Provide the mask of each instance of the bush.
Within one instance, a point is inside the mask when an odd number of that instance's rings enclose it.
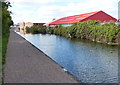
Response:
[[[25,28],[26,32],[27,33],[31,33],[31,28],[27,27]]]
[[[39,33],[46,34],[46,27],[44,26],[32,26],[31,28],[27,27],[24,29],[26,29],[26,33],[38,34]]]
[[[99,21],[93,20],[95,21],[89,20],[87,21],[76,23],[69,27],[65,27],[59,26],[58,27],[54,29],[54,34],[67,37],[74,38],[88,39],[93,41],[97,41],[105,43],[118,43],[118,36],[120,32],[120,26],[116,25],[115,24],[114,22],[108,23],[104,23],[106,24],[101,25]]]
[[[106,43],[118,43],[118,40],[120,32],[120,27],[119,25],[115,25],[115,23],[114,22],[106,23],[101,25],[100,22],[101,21],[91,20],[87,20],[89,21],[80,22],[76,23],[69,27],[64,27],[61,25],[56,26],[56,28],[47,28],[43,26],[34,26],[30,28],[26,28],[26,32],[36,34],[34,33],[50,34],[54,34],[62,36],[69,38],[76,38],[87,39],[92,41],[96,41]]]
[[[2,43],[2,64],[5,64],[6,49],[7,49],[8,38],[9,39],[9,33],[11,32],[9,31],[10,25],[13,25],[13,22],[11,17],[11,12],[8,9],[9,7],[11,7],[10,2],[7,1],[2,2],[2,3],[0,2],[2,4],[2,17],[0,17],[0,20],[2,20],[2,42],[0,42],[0,43]],[[1,39],[1,36],[0,36],[0,39]],[[2,19],[3,18],[3,19]],[[0,31],[1,31],[1,30]],[[1,35],[1,34],[0,34]]]

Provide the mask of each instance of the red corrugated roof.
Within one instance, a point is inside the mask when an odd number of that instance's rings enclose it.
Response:
[[[96,12],[92,12],[78,15],[70,16],[61,18],[50,23],[48,24],[51,25],[63,24],[67,24],[76,23],[82,21],[87,18],[98,13],[98,12],[102,12],[100,11],[94,11]],[[98,15],[98,17],[99,17],[99,16]]]
[[[59,19],[54,21],[50,23],[49,24],[49,25],[62,24],[76,23],[84,19],[85,18],[86,18],[98,12],[97,10],[96,12],[92,12],[78,15],[70,16]]]

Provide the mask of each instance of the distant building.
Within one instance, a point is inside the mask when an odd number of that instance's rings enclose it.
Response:
[[[115,22],[116,25],[120,25],[120,20],[116,21],[118,22]]]
[[[33,25],[38,26],[42,26],[46,23],[33,23]]]
[[[24,34],[26,32],[25,28],[27,27],[31,28],[33,26],[42,26],[46,23],[38,23],[26,22],[27,23],[23,22],[20,22],[19,25],[19,29],[20,33]]]
[[[78,15],[70,16],[61,18],[52,22],[51,22],[46,25],[51,25],[49,26],[53,25],[51,26],[55,25],[62,24],[62,26],[70,26],[75,23],[81,22],[89,20],[99,20],[101,23],[106,22],[115,21],[116,23],[117,19],[113,17],[102,11],[95,11],[97,12],[92,12]]]
[[[19,29],[20,33],[24,34],[26,32],[25,29],[27,27],[32,27],[33,25],[33,23],[29,22],[24,23],[26,22],[22,22],[20,23],[19,24]]]
[[[24,34],[22,33],[24,33],[25,22],[21,22],[17,24],[19,24],[19,29],[20,33]]]
[[[33,23],[31,22],[27,22],[23,25],[26,25],[23,27],[32,27],[33,25]]]

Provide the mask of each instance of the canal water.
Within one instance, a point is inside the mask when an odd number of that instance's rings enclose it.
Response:
[[[51,58],[63,67],[69,72],[76,77],[77,77],[77,79],[84,83],[118,83],[118,47],[116,46],[111,46],[103,44],[100,44],[86,40],[76,39],[69,39],[62,37],[54,35],[44,34],[25,34],[27,35],[22,35],[23,37],[34,45],[39,49],[41,50]]]

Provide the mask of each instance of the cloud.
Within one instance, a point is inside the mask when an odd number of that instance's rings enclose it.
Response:
[[[49,2],[49,4],[54,2],[56,0],[9,0],[15,7],[24,8],[28,7],[32,8],[37,6],[37,7],[43,4],[48,4]]]
[[[83,0],[85,1],[77,0],[72,1],[70,0],[12,0],[13,6],[11,9],[13,11],[13,15],[12,15],[15,22],[18,22],[22,20],[24,21],[39,22],[50,22],[53,18],[57,18],[57,19],[62,17],[74,15],[79,14],[85,13],[89,12],[102,10],[111,15],[117,18],[118,11],[117,10],[118,5],[117,7],[117,5],[119,0]]]
[[[107,1],[102,0],[96,1],[98,0],[91,0],[81,3],[69,3],[65,6],[61,6],[55,5],[44,6],[40,7],[39,11],[38,12],[40,16],[51,18],[58,18],[67,16],[74,15],[78,14],[85,13],[93,11],[97,11],[102,10],[113,16],[117,18],[117,5],[115,6],[113,5],[117,4],[117,2],[118,0],[105,0]],[[114,2],[116,1],[116,3]]]
[[[35,3],[33,2],[38,3],[49,3],[54,1],[56,0],[9,0],[7,1],[18,3],[23,3],[21,2],[26,3],[26,2],[29,3]]]

